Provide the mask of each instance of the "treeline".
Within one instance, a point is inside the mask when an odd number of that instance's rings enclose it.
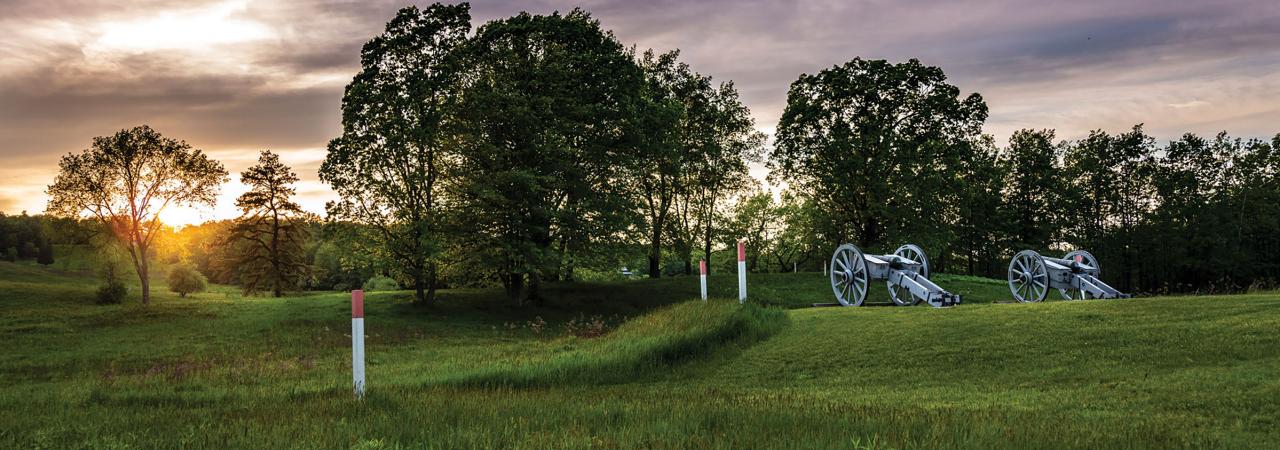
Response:
[[[65,219],[48,219],[40,215],[28,215],[25,211],[18,215],[6,215],[0,211],[0,260],[14,262],[21,260],[32,260],[43,265],[54,264],[54,245],[77,239],[76,236],[61,232],[67,227],[59,226],[63,223],[75,220]]]
[[[934,270],[1004,278],[1008,256],[1027,247],[1053,255],[1084,247],[1099,257],[1107,280],[1128,291],[1234,290],[1275,279],[1280,270],[1279,142],[1189,136],[1160,146],[1138,126],[1117,135],[1098,130],[1077,141],[1058,141],[1052,130],[1019,130],[1003,148],[982,131],[989,110],[979,94],[962,95],[937,66],[856,59],[794,81],[770,150],[731,82],[715,82],[680,60],[679,53],[628,49],[585,11],[495,19],[473,30],[467,4],[404,8],[361,51],[361,70],[346,88],[342,103],[342,134],[330,142],[318,176],[338,194],[322,218],[304,212],[293,199],[297,176],[270,151],[239,176],[250,189],[236,200],[241,216],[173,231],[157,217],[166,205],[211,205],[228,174],[221,164],[188,145],[143,126],[96,138],[88,151],[63,157],[47,211],[58,217],[90,217],[118,243],[138,274],[147,303],[150,262],[157,257],[192,267],[212,280],[278,296],[290,291],[384,285],[411,288],[418,304],[432,304],[436,288],[501,285],[514,302],[540,304],[539,287],[546,282],[617,276],[623,266],[649,276],[692,274],[698,258],[721,270],[732,267],[734,241],[747,241],[749,268],[758,271],[819,270],[837,244],[852,242],[871,252],[887,252],[908,241],[929,251]],[[766,163],[776,192],[765,191],[747,175],[750,162]],[[28,256],[39,237],[6,237],[0,246]]]
[[[1270,141],[1244,140],[1222,134],[1208,139],[1190,134],[1161,146],[1138,125],[1118,135],[1097,129],[1081,140],[1056,142],[1054,130],[1019,130],[1010,137],[1007,147],[999,148],[980,130],[988,109],[978,93],[961,98],[957,87],[947,84],[942,70],[912,61],[900,64],[857,59],[813,75],[804,75],[793,84],[769,161],[773,181],[790,185],[780,203],[763,194],[743,198],[733,214],[743,236],[760,241],[761,257],[777,270],[791,270],[798,262],[813,270],[838,243],[851,242],[869,250],[888,252],[902,243],[914,242],[930,251],[935,270],[1004,278],[1009,255],[1028,248],[1056,256],[1076,247],[1090,250],[1101,260],[1105,278],[1126,290],[1144,292],[1228,291],[1259,285],[1273,286],[1280,272],[1280,134]]]

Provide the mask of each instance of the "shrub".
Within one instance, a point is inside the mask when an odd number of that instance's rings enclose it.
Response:
[[[384,291],[399,290],[399,284],[392,278],[384,276],[376,276],[371,278],[365,282],[362,288],[365,291]]]
[[[167,281],[170,292],[178,293],[180,297],[184,297],[190,293],[204,292],[207,288],[207,282],[206,278],[191,266],[186,264],[180,264],[172,267],[168,274]]]
[[[3,255],[1,255],[3,260],[11,262],[16,262],[18,257],[17,247],[11,247],[4,250]]]
[[[118,271],[115,265],[106,265],[102,270],[103,283],[96,292],[97,304],[122,304],[127,293],[127,288],[119,276]]]

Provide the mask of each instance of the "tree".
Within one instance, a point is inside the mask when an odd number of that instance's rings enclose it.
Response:
[[[1002,216],[1005,196],[1003,190],[1007,183],[1006,175],[1009,170],[1005,160],[1000,157],[990,136],[986,136],[973,143],[974,147],[962,161],[953,177],[954,193],[957,210],[956,222],[953,227],[955,236],[954,248],[969,275],[981,274],[987,276],[993,276],[1003,271],[1005,253],[1004,248],[1007,232],[1005,224],[1011,222]]]
[[[741,101],[733,82],[725,82],[714,88],[710,84],[710,78],[691,84],[695,88],[686,94],[687,113],[682,122],[682,145],[691,149],[685,163],[687,165],[676,196],[676,226],[678,231],[672,234],[675,248],[685,262],[685,274],[691,274],[691,247],[696,242],[701,243],[703,257],[711,268],[713,244],[723,240],[721,234],[727,227],[719,223],[725,216],[729,201],[735,193],[744,192],[753,186],[748,170],[748,163],[760,161],[766,136],[757,131],[749,110]]]
[[[1129,290],[1136,285],[1137,241],[1137,226],[1153,207],[1150,179],[1155,151],[1154,139],[1146,135],[1140,124],[1134,126],[1129,132],[1113,136],[1101,130],[1092,131],[1087,138],[1067,146],[1063,164],[1068,198],[1063,205],[1069,208],[1074,226],[1066,228],[1069,233],[1065,241],[1078,247],[1100,249],[1095,255],[1102,260],[1113,261],[1119,268],[1119,289]]]
[[[150,304],[148,253],[158,230],[162,225],[158,215],[171,205],[213,205],[221,184],[227,180],[227,173],[221,164],[184,142],[166,138],[144,124],[109,136],[93,138],[92,147],[79,154],[67,154],[61,160],[59,173],[47,192],[50,197],[47,209],[50,214],[72,217],[88,214],[111,229],[115,238],[127,249],[141,283],[143,304]]]
[[[687,167],[686,158],[690,150],[681,140],[682,125],[696,99],[689,99],[689,84],[704,80],[690,70],[687,64],[677,62],[678,50],[657,56],[650,50],[643,55],[639,63],[646,73],[646,83],[643,92],[643,103],[638,115],[648,133],[640,133],[641,152],[638,156],[638,172],[634,178],[638,181],[649,234],[648,274],[650,278],[659,278],[661,274],[663,232],[670,227],[668,220],[680,188],[683,174]]]
[[[785,272],[806,264],[817,251],[817,236],[812,223],[818,212],[811,201],[790,190],[785,190],[781,194],[775,210],[780,223],[769,248],[769,255],[780,271]]]
[[[387,25],[384,33],[364,45],[361,56],[362,70],[347,87],[343,99],[343,134],[329,143],[327,156],[320,170],[320,178],[331,185],[342,200],[329,204],[329,213],[336,218],[374,226],[378,231],[374,243],[379,253],[394,261],[395,272],[412,280],[417,305],[434,304],[442,216],[441,181],[450,160],[444,129],[460,75],[455,53],[471,28],[468,4],[448,6],[436,3],[423,10],[411,6],[401,9]]]
[[[167,283],[170,291],[179,294],[179,296],[185,298],[187,294],[203,292],[207,289],[207,281],[205,277],[188,264],[177,264],[172,267],[167,277]]]
[[[781,220],[771,193],[756,186],[754,190],[740,196],[734,206],[730,222],[731,233],[726,235],[726,244],[731,247],[735,245],[738,239],[743,239],[745,246],[751,250],[747,252],[747,261],[748,270],[755,271],[759,270],[761,257],[771,252],[773,240],[778,230],[775,224]]]
[[[1019,249],[1032,248],[1046,251],[1059,227],[1055,219],[1063,202],[1059,192],[1065,184],[1053,141],[1055,134],[1053,130],[1036,130],[1022,129],[1014,132],[1009,141],[1007,152],[1003,155],[1004,163],[1008,169],[1002,205],[1006,212],[1005,216],[1011,223],[1012,247]]]
[[[968,143],[978,138],[988,110],[980,95],[975,93],[960,99],[958,88],[947,83],[942,69],[926,66],[914,59],[901,64],[859,58],[812,75],[804,74],[790,86],[787,105],[778,125],[777,141],[770,156],[771,177],[791,183],[792,187],[817,202],[824,219],[840,240],[852,240],[865,249],[881,244],[890,237],[937,229],[951,206],[947,203],[948,175],[971,147]]]
[[[565,15],[534,16],[526,13],[485,24],[467,46],[466,65],[469,69],[457,111],[457,143],[460,157],[454,190],[458,203],[456,222],[463,230],[457,243],[470,264],[493,269],[513,301],[541,303],[538,289],[543,279],[572,278],[573,262],[596,254],[595,240],[614,240],[639,220],[632,187],[641,130],[633,121],[644,84],[643,73],[618,41],[585,12],[577,9]]]
[[[297,192],[293,186],[299,179],[289,167],[280,162],[279,156],[269,151],[263,151],[256,164],[241,173],[241,182],[250,188],[235,201],[242,213],[232,230],[231,239],[240,241],[239,253],[236,257],[238,267],[242,268],[240,282],[246,294],[268,289],[274,297],[282,297],[285,290],[295,290],[309,271],[303,246],[309,237],[306,220],[307,214],[290,198]]]
[[[37,259],[37,263],[46,266],[50,265],[54,263],[54,253],[53,248],[48,239],[43,239],[39,247]]]

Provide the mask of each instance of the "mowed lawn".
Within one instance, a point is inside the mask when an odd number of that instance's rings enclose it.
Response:
[[[1194,447],[1277,448],[1280,441],[1280,294],[1009,304],[1003,281],[937,276],[940,285],[966,295],[966,305],[942,310],[926,307],[798,308],[832,298],[822,274],[752,275],[752,300],[771,306],[737,306],[733,275],[713,276],[713,302],[696,302],[697,278],[552,285],[544,308],[514,308],[492,290],[449,290],[435,309],[414,308],[403,291],[368,295],[369,394],[364,402],[354,401],[350,391],[349,295],[302,295],[279,299],[242,297],[228,286],[181,300],[158,286],[156,304],[143,308],[133,297],[127,305],[93,305],[94,280],[77,273],[0,262],[0,448],[103,447],[418,448],[422,447],[787,448],[1160,448]]]

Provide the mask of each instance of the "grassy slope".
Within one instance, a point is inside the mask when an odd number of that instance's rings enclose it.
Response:
[[[552,288],[550,298],[557,307],[532,310],[507,307],[490,291],[466,290],[443,292],[444,304],[431,312],[411,308],[405,293],[375,293],[369,299],[370,398],[361,404],[349,400],[348,297],[331,294],[274,299],[240,298],[227,288],[181,300],[158,289],[157,305],[92,306],[92,281],[28,266],[0,263],[0,379],[0,446],[210,446],[320,447],[471,446],[494,447],[891,447],[1275,447],[1280,423],[1280,296],[1191,297],[1015,305],[979,303],[1003,299],[1001,282],[940,277],[939,285],[967,294],[970,305],[953,308],[815,308],[780,314],[759,308],[740,309],[730,301],[659,306],[696,292],[696,278]],[[792,306],[831,301],[821,274],[752,275],[753,300]],[[565,336],[560,327],[582,309],[623,324],[606,338],[585,339]],[[735,282],[729,276],[713,278],[713,293],[730,297]],[[538,335],[528,325],[537,315],[549,323]]]

